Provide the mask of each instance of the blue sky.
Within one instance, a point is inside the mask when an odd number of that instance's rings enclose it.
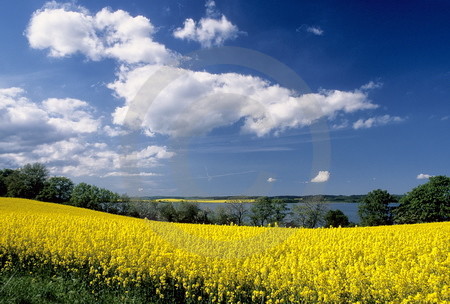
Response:
[[[53,175],[62,175],[131,195],[203,196],[230,195],[363,194],[378,188],[397,194],[405,193],[434,175],[450,175],[450,89],[449,1],[344,1],[277,1],[235,0],[219,1],[110,1],[42,2],[29,0],[4,3],[0,15],[0,116],[0,167],[16,168],[31,162],[44,162]]]

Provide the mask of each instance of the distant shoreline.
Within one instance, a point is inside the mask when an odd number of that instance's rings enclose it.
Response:
[[[204,197],[192,196],[188,197],[176,196],[146,196],[144,197],[132,197],[131,200],[146,200],[166,202],[179,202],[184,201],[188,202],[209,203],[223,203],[231,201],[241,201],[249,203],[262,196],[214,196]],[[288,195],[284,196],[269,196],[273,199],[282,199],[289,203],[309,202],[338,203],[357,203],[361,202],[365,195],[315,195],[295,196]],[[402,195],[393,195],[398,199],[402,197]]]

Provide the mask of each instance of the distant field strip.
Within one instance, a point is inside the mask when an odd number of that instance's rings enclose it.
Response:
[[[0,271],[21,267],[41,267],[45,265],[73,272],[85,271],[92,285],[119,286],[123,288],[149,288],[165,303],[183,302],[194,303],[450,303],[450,222],[363,228],[305,229],[204,225],[157,222],[114,215],[79,208],[20,199],[0,198]]]
[[[252,203],[256,200],[254,199],[238,199],[234,200],[228,199],[222,199],[218,200],[210,199],[179,199],[169,198],[165,198],[163,199],[157,199],[153,201],[162,202],[181,202],[202,203]]]

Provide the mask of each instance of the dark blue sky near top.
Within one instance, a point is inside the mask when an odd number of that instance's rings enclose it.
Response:
[[[312,93],[324,96],[333,90],[355,94],[363,91],[366,101],[378,106],[348,113],[339,109],[309,124],[284,128],[285,120],[265,134],[244,132],[248,116],[244,115],[224,122],[213,121],[216,114],[229,111],[206,105],[204,115],[211,117],[210,129],[203,133],[179,137],[169,134],[177,120],[167,116],[170,126],[156,116],[151,124],[153,136],[146,136],[143,128],[121,135],[106,133],[105,128],[125,131],[126,127],[113,119],[115,111],[129,102],[110,86],[119,79],[120,67],[125,65],[131,70],[148,62],[129,63],[105,53],[96,61],[79,51],[58,57],[49,56],[50,47],[40,49],[31,46],[27,32],[34,12],[42,10],[46,2],[28,1],[5,3],[0,13],[0,36],[2,40],[0,51],[0,89],[21,88],[21,93],[14,94],[14,102],[0,108],[1,123],[0,166],[15,168],[27,162],[41,161],[47,164],[53,175],[67,175],[77,182],[86,181],[121,193],[126,192],[131,195],[258,195],[361,194],[379,188],[398,194],[407,192],[433,175],[450,175],[450,19],[450,1],[296,1],[216,0],[212,15],[207,15],[204,1],[75,1],[65,9],[74,10],[82,6],[86,15],[93,16],[107,6],[111,12],[123,10],[133,17],[144,15],[155,29],[150,39],[176,54],[184,55],[220,47],[238,47],[268,56],[296,73]],[[226,38],[220,45],[204,46],[205,41],[176,38],[174,32],[182,27],[188,17],[198,23],[203,18],[218,20],[222,15],[237,28],[235,36]],[[231,73],[265,79],[273,86],[277,86],[277,79],[249,67],[221,64],[197,69],[211,76]],[[84,102],[79,112],[52,107],[44,101],[54,98],[63,105],[70,98]],[[42,127],[43,121],[29,119],[28,123],[19,120],[21,112],[32,108],[48,122],[48,127]],[[241,113],[238,104],[231,102],[236,107],[229,110],[234,114]],[[97,124],[86,132],[84,123]],[[293,92],[292,99],[308,92]],[[42,128],[41,136],[35,135],[39,123]],[[147,162],[137,162],[135,156],[145,158]],[[188,107],[184,114],[197,114]],[[183,103],[182,99],[172,100],[168,103]],[[91,165],[81,164],[89,159],[94,160]],[[54,2],[53,8],[60,6],[65,2]],[[7,104],[4,92],[0,104]],[[19,97],[27,98],[26,105]]]

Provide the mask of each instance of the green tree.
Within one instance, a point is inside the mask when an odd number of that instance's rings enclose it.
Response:
[[[120,197],[118,194],[106,189],[84,183],[80,183],[74,187],[70,201],[74,205],[80,207],[96,210],[102,210],[106,204],[115,203],[119,201]]]
[[[20,169],[21,173],[25,181],[26,186],[28,191],[26,198],[34,198],[40,193],[44,186],[45,181],[48,177],[49,173],[47,169],[44,164],[38,163],[32,164],[27,164]]]
[[[240,200],[232,200],[226,203],[226,208],[228,212],[231,222],[232,222],[237,225],[243,225],[247,217],[248,217],[249,211],[245,203]]]
[[[183,223],[210,223],[210,221],[208,217],[208,213],[200,208],[198,204],[199,203],[187,202],[183,201],[183,202],[178,203],[176,208],[177,218],[178,216],[177,221]]]
[[[325,215],[327,211],[327,207],[322,196],[315,196],[309,200],[299,204],[295,205],[292,209],[292,215],[294,223],[299,226],[307,228],[313,228],[318,227],[324,225],[325,221]]]
[[[136,213],[137,209],[133,207],[132,206],[131,200],[129,196],[127,194],[123,194],[119,196],[118,195],[114,193],[115,197],[109,202],[108,203],[104,203],[102,207],[102,211],[110,213],[124,215],[128,215],[136,217],[140,217],[144,218],[145,217],[150,218],[147,216],[142,216],[138,213]],[[118,199],[115,198],[118,197]]]
[[[228,225],[232,223],[233,222],[233,218],[230,212],[230,209],[224,206],[220,205],[218,205],[213,214],[212,221],[215,224],[224,225]]]
[[[4,177],[0,175],[0,197],[6,196],[7,194],[7,187],[6,182]]]
[[[44,164],[37,163],[32,164],[27,164],[21,168],[15,171],[9,175],[6,181],[8,191],[7,195],[13,197],[19,197],[23,198],[34,199],[40,192],[43,188],[45,182],[48,177],[48,171]]]
[[[145,218],[149,220],[156,220],[160,219],[158,205],[160,204],[155,201],[129,201],[131,202],[127,203],[129,207],[126,211],[127,215],[141,218]]]
[[[251,208],[251,213],[250,217],[254,225],[263,226],[277,222],[277,223],[281,223],[284,219],[286,215],[287,211],[286,203],[280,199],[273,199],[266,197],[259,197],[253,204]]]
[[[97,206],[97,202],[93,200],[94,193],[95,191],[92,186],[86,183],[80,183],[74,187],[72,193],[70,201],[70,203],[76,206],[91,209],[99,209],[99,206]]]
[[[96,201],[100,204],[108,203],[109,204],[115,204],[119,202],[120,200],[120,195],[109,190],[104,188],[99,188],[94,186],[96,189],[95,196],[96,194]]]
[[[0,170],[0,197],[3,196],[7,196],[8,192],[8,187],[7,180],[9,176],[15,172],[15,170],[9,169],[2,169],[4,170]]]
[[[74,186],[73,182],[69,178],[65,177],[51,177],[45,181],[44,186],[42,190],[36,198],[38,200],[49,202],[58,203],[64,203],[69,201],[71,197]]]
[[[272,204],[273,212],[272,219],[272,223],[277,222],[275,223],[281,224],[284,220],[287,214],[288,209],[285,201],[281,199],[272,199]]]
[[[159,203],[159,204],[158,208],[160,216],[163,220],[170,222],[177,222],[178,220],[178,213],[173,204],[174,203],[168,202]]]
[[[400,199],[399,207],[395,211],[395,222],[400,224],[407,223],[418,223],[427,222],[450,221],[450,177],[443,176],[430,177],[428,182],[417,187]]]
[[[385,190],[378,189],[368,193],[363,199],[358,208],[358,212],[361,219],[361,225],[366,226],[388,225],[392,224],[392,209],[389,205],[390,203],[397,202],[395,198]]]
[[[17,197],[33,199],[39,194],[44,187],[44,183],[48,176],[48,171],[46,167],[42,164],[38,163],[32,164],[27,164],[21,168],[15,171],[6,178],[6,185],[8,189],[7,195],[13,197]]]
[[[30,190],[29,189],[26,184],[25,179],[25,178],[21,173],[20,169],[17,169],[5,179],[5,183],[7,188],[7,196],[12,197],[16,197],[25,198],[27,197]]]
[[[252,221],[255,226],[263,226],[269,223],[270,223],[272,212],[272,206],[270,198],[266,197],[261,197],[257,199],[256,199],[251,208],[251,213],[250,217]]]
[[[325,221],[325,227],[346,227],[350,225],[349,219],[348,218],[341,210],[337,209],[338,210],[330,210],[326,213],[324,217]]]

